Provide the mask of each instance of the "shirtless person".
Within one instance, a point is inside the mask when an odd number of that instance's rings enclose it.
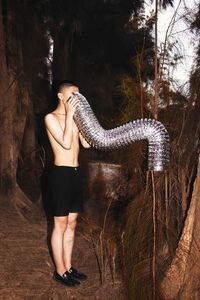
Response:
[[[54,165],[53,165],[49,175],[49,184],[51,199],[49,199],[49,203],[54,220],[54,228],[52,234],[51,241],[52,251],[56,269],[53,278],[63,284],[72,287],[79,285],[81,280],[85,280],[87,276],[73,268],[71,262],[72,252],[74,241],[75,230],[78,213],[82,210],[82,202],[79,190],[80,186],[80,174],[78,158],[79,150],[79,139],[84,148],[89,148],[90,146],[82,136],[74,122],[73,117],[77,103],[77,98],[72,94],[75,92],[79,92],[78,87],[70,83],[62,83],[59,87],[57,97],[58,95],[58,104],[55,110],[45,116],[45,124],[48,136],[54,155]]]

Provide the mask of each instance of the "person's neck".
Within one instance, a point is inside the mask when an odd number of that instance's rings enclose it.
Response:
[[[58,114],[59,115],[66,115],[68,113],[64,112],[60,112],[56,111],[54,113]]]
[[[61,115],[66,115],[67,113],[66,108],[63,106],[65,105],[59,104],[56,109],[55,112],[56,114]]]

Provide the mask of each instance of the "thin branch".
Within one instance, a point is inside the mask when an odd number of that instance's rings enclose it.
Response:
[[[155,38],[155,53],[154,57],[155,67],[155,79],[154,83],[155,95],[153,103],[153,108],[152,106],[153,111],[153,115],[156,120],[158,116],[158,100],[159,90],[158,83],[159,85],[158,78],[158,0],[156,0],[155,3]]]
[[[153,204],[152,215],[153,213],[153,250],[152,261],[152,265],[153,283],[153,300],[157,299],[156,298],[156,199],[155,184],[154,173],[152,170],[151,172],[152,186]]]
[[[159,80],[161,83],[162,79],[163,72],[162,72],[164,64],[166,54],[167,50],[166,52],[167,45],[167,41],[172,32],[174,25],[176,21],[175,19],[179,8],[182,0],[179,0],[179,2],[175,11],[169,23],[168,27],[166,31],[164,43],[164,46],[162,58],[160,70],[160,76]]]

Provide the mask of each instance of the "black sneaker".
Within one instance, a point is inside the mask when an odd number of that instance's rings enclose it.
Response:
[[[71,287],[77,287],[80,283],[79,281],[71,277],[67,271],[61,276],[55,271],[53,275],[53,279],[56,281],[57,281],[66,286]]]
[[[77,280],[83,281],[87,279],[87,275],[85,275],[85,274],[78,271],[72,267],[71,267],[68,272],[71,277]]]

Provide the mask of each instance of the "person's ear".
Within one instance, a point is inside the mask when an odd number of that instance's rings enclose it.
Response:
[[[62,93],[59,92],[57,95],[59,100],[63,100],[63,96]]]

